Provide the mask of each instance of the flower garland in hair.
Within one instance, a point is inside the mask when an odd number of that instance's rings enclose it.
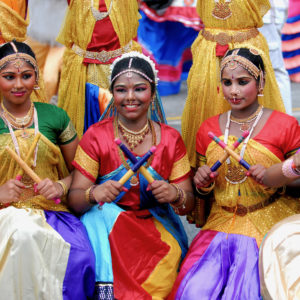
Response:
[[[155,67],[155,65],[153,61],[147,56],[142,53],[136,51],[132,51],[127,53],[126,53],[114,60],[110,67],[110,74],[112,74],[112,72],[116,64],[122,60],[126,58],[133,58],[137,57],[142,59],[149,63],[150,67],[151,66],[154,76],[155,84],[157,85],[159,80],[158,75],[157,77],[158,72]],[[122,71],[122,73],[129,71],[135,72],[135,70],[130,68],[129,68],[126,70]],[[109,78],[111,84],[113,80],[111,79],[111,75]],[[120,75],[120,73],[114,77],[114,79]],[[143,77],[147,78],[149,77],[144,74]]]

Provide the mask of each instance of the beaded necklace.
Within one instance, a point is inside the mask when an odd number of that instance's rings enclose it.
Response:
[[[156,134],[154,126],[151,120],[150,120],[146,123],[149,124],[152,136],[152,146],[155,146],[156,144]],[[128,171],[130,168],[129,164],[127,162],[123,152],[121,151],[119,147],[118,148],[118,152],[123,164]],[[114,133],[116,138],[120,137],[119,136],[119,128],[118,124],[120,124],[120,122],[116,116],[114,119]],[[139,171],[137,171],[136,175],[133,175],[130,180],[131,187],[132,186],[137,186],[139,183],[138,177]],[[152,155],[145,166],[145,168],[149,167],[151,164],[153,159],[153,155]]]
[[[7,110],[3,104],[3,102],[1,102],[1,106],[3,115],[13,128],[18,129],[22,129],[22,137],[28,137],[25,128],[27,128],[32,122],[34,114],[34,106],[32,102],[30,108],[30,109],[24,117],[18,118],[16,117]]]
[[[227,174],[225,176],[226,181],[231,183],[232,184],[239,184],[243,182],[248,178],[245,174],[245,171],[240,167],[232,166],[231,162],[229,157],[226,161],[228,168]],[[254,130],[260,119],[263,114],[263,106],[261,106],[261,108],[257,116],[255,121],[252,126],[248,136],[247,137],[244,141],[240,154],[241,158],[243,158],[247,145],[248,142]],[[227,121],[225,129],[224,137],[224,141],[227,145],[229,135],[229,131],[231,119],[231,109],[227,114]]]
[[[231,113],[230,120],[230,121],[239,125],[240,125],[240,130],[243,132],[247,130],[248,132],[251,126],[250,123],[255,120],[262,109],[262,105],[259,105],[259,106],[255,112],[247,118],[241,119],[235,118]]]

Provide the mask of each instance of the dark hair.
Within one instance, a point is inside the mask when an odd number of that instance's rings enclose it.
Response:
[[[151,79],[152,81],[153,82],[149,82],[151,86],[151,91],[152,95],[154,94],[156,90],[155,75],[151,66],[145,59],[135,56],[131,57],[127,57],[117,62],[113,69],[111,73],[111,79],[112,79],[118,74],[123,71],[128,69],[129,63],[132,58],[131,67],[131,69],[134,69],[141,72]],[[112,92],[115,81],[115,80],[111,83],[110,89]],[[147,80],[146,78],[141,75],[141,76]]]
[[[258,51],[254,49],[242,48],[234,48],[236,49],[228,50],[224,57],[225,58],[230,55],[235,51],[238,50],[237,56],[241,56],[247,59],[251,62],[259,69],[263,71],[264,74],[265,72],[265,70],[263,60],[261,56],[259,55]],[[257,77],[259,78],[255,79],[259,82],[260,78],[260,76]]]
[[[30,46],[25,43],[19,42],[15,40],[12,41],[16,47],[18,51],[18,52],[27,54],[31,56],[35,59],[36,59],[35,55],[33,51],[30,47]],[[1,59],[7,56],[15,53],[15,52],[11,44],[9,43],[4,43],[0,48],[0,59]]]

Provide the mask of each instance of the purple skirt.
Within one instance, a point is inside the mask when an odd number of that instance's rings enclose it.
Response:
[[[260,300],[260,290],[258,264],[259,250],[255,239],[250,237],[236,234],[230,234],[208,230],[203,230],[198,233],[193,242],[181,267],[181,269],[169,299],[208,300],[220,299],[225,300],[243,299]]]
[[[65,276],[63,284],[63,300],[69,300],[73,299],[80,300],[91,298],[93,295],[95,283],[95,257],[84,227],[80,220],[72,214],[65,212],[45,211],[45,214],[48,224],[56,230],[60,234],[63,239],[71,245],[69,257]]]

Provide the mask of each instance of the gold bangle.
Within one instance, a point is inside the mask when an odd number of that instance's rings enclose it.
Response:
[[[172,205],[171,203],[171,205],[173,208],[176,214],[179,214],[179,210],[183,209],[183,211],[186,207],[185,204],[186,206],[187,199],[186,192],[182,189],[180,189],[181,194],[180,197],[180,203],[176,205]]]
[[[96,204],[97,202],[93,195],[93,191],[97,186],[98,185],[93,185],[89,187],[85,192],[85,199],[87,203],[92,204]]]
[[[214,189],[215,185],[215,181],[214,181],[207,187],[200,187],[200,191],[197,187],[196,185],[195,187],[197,192],[201,195],[207,195]]]
[[[176,204],[178,201],[179,203],[179,201],[181,197],[181,190],[178,185],[174,183],[170,183],[171,186],[175,187],[176,191],[176,196],[175,200],[171,201],[170,204]]]
[[[63,191],[63,195],[61,196],[63,196],[67,195],[68,191],[68,187],[67,186],[62,180],[59,180],[55,182],[57,183],[62,187]]]

